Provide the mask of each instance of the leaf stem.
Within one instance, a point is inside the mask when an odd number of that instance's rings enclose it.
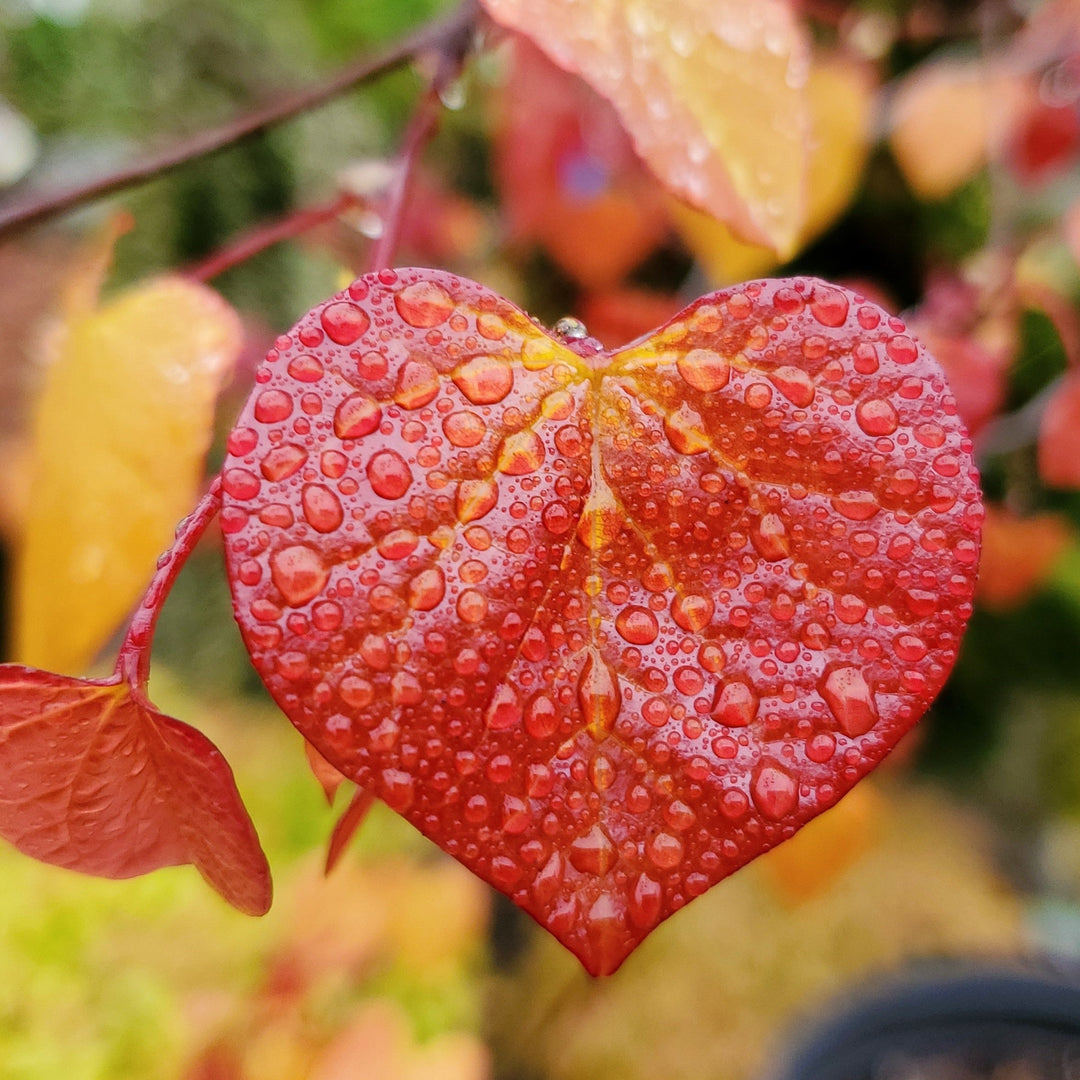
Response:
[[[348,210],[364,201],[354,194],[345,192],[327,204],[302,209],[281,220],[256,227],[186,271],[185,276],[194,281],[206,283],[276,244],[296,237],[320,225],[333,220]]]
[[[462,70],[467,50],[467,38],[447,39],[440,53],[437,70],[430,84],[410,118],[395,162],[394,175],[387,192],[382,214],[382,231],[373,248],[370,259],[370,270],[377,270],[391,265],[399,244],[405,209],[414,172],[423,150],[436,130],[442,106],[441,96]]]
[[[0,208],[0,239],[91,201],[157,177],[179,166],[214,153],[322,105],[359,85],[402,65],[419,54],[433,49],[444,53],[457,42],[468,38],[477,14],[477,0],[464,0],[449,16],[426,24],[374,56],[361,57],[324,81],[292,93],[218,127],[201,132],[162,151],[147,156],[107,175],[63,191],[28,198]]]
[[[221,477],[217,476],[192,513],[177,526],[174,544],[159,558],[157,568],[129,625],[120,649],[114,674],[129,684],[133,690],[143,690],[149,677],[151,647],[159,615],[178,575],[200,539],[221,507]]]

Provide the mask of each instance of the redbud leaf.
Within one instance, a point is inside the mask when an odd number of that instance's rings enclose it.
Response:
[[[248,914],[263,914],[270,906],[271,886],[268,866],[227,764],[213,744],[195,729],[159,712],[148,700],[117,678],[83,681],[10,664],[0,666],[0,834],[24,853],[51,864],[108,878],[128,878],[160,867],[191,863],[229,903]]]
[[[521,906],[597,973],[611,972],[660,921],[830,806],[873,768],[925,711],[952,668],[973,595],[982,509],[969,443],[941,370],[900,321],[853,292],[809,278],[756,282],[701,297],[648,337],[610,353],[591,340],[554,337],[510,303],[478,284],[440,271],[409,269],[367,275],[304,317],[270,352],[227,445],[222,518],[235,613],[256,669],[287,716],[332,764]]]
[[[806,37],[786,0],[641,0],[633,4],[568,4],[555,0],[482,0],[489,14],[498,22],[531,38],[558,65],[580,76],[613,103],[642,158],[673,193],[731,225],[741,238],[773,247],[784,257],[792,255],[804,214],[804,188],[807,154],[806,119],[802,90],[808,53]]]

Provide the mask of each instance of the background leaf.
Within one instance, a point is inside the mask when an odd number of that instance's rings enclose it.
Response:
[[[15,652],[18,659],[35,666],[70,672],[84,669],[133,605],[150,576],[154,559],[170,543],[175,523],[189,511],[200,489],[204,457],[210,442],[215,399],[243,344],[239,319],[228,305],[206,287],[171,276],[137,286],[90,312],[73,311],[55,334],[54,351],[36,413],[29,506],[16,571]]]
[[[786,0],[635,0],[633,4],[593,3],[568,5],[554,0],[484,0],[484,6],[495,20],[531,38],[559,65],[583,78],[615,106],[640,155],[671,191],[729,224],[740,237],[776,248],[785,257],[793,252],[804,217],[807,150],[805,106],[802,89],[806,77],[807,41]]]

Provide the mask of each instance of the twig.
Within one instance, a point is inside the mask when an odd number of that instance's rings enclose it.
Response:
[[[297,211],[282,220],[256,227],[233,242],[186,271],[185,276],[192,280],[206,283],[276,244],[296,237],[307,231],[336,218],[351,208],[363,202],[359,197],[351,193],[343,193],[330,203]]]
[[[476,0],[465,0],[447,18],[429,23],[373,57],[360,58],[330,78],[278,100],[216,128],[202,132],[167,149],[124,167],[113,173],[62,192],[26,199],[6,207],[0,207],[0,239],[22,229],[109,194],[150,180],[179,166],[211,154],[320,106],[358,85],[396,68],[419,54],[432,49],[447,51],[453,43],[469,35],[477,13]]]
[[[392,263],[399,242],[405,207],[416,165],[424,148],[436,129],[441,109],[440,96],[460,73],[464,61],[465,49],[460,48],[445,48],[440,56],[438,68],[429,87],[410,118],[395,164],[394,176],[387,192],[381,216],[383,227],[370,256],[370,269],[375,270],[388,266]]]

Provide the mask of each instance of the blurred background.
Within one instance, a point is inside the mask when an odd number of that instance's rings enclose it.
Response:
[[[611,980],[591,982],[568,953],[383,807],[376,807],[333,875],[322,876],[325,844],[348,792],[329,808],[295,734],[261,689],[233,623],[219,549],[212,537],[199,548],[170,598],[159,632],[152,691],[160,708],[205,730],[231,761],[276,876],[276,907],[261,921],[235,914],[186,867],[119,884],[79,877],[0,848],[0,1076],[7,1080],[344,1080],[349,1077],[550,1080],[759,1077],[793,1032],[876,981],[951,958],[998,965],[1080,961],[1080,4],[1061,1],[792,0],[811,42],[809,209],[796,256],[787,263],[674,200],[637,159],[611,107],[524,42],[489,30],[484,48],[444,93],[440,128],[417,170],[397,263],[447,267],[482,281],[548,322],[572,313],[609,345],[642,335],[709,288],[768,273],[810,273],[853,285],[906,317],[946,368],[974,439],[989,504],[978,608],[951,681],[930,714],[878,772],[828,814],[660,927]],[[218,405],[210,472],[260,358],[279,331],[368,265],[388,168],[424,83],[424,65],[403,68],[230,149],[0,243],[0,587],[10,599],[13,561],[34,496],[33,419],[57,327],[71,317],[71,290],[102,277],[102,238],[120,232],[100,303],[160,274],[183,269],[213,284],[242,317],[244,350]],[[434,0],[0,0],[0,204],[98,175],[308,83],[450,8]],[[236,242],[308,211],[320,222],[232,266]],[[9,603],[0,627],[6,659],[18,635]]]

